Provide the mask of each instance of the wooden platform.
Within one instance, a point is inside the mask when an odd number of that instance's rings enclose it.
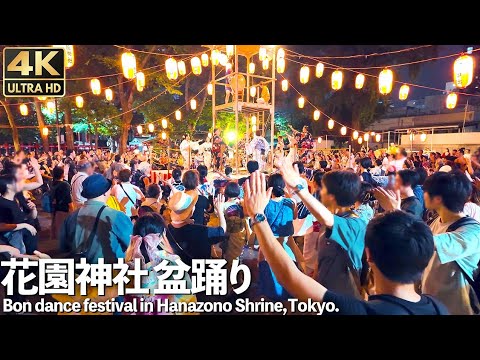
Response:
[[[271,104],[261,104],[249,102],[238,102],[238,112],[249,114],[250,113],[255,113],[263,111],[269,111],[273,108]],[[215,106],[215,110],[218,112],[227,112],[231,113],[235,112],[235,102],[231,102],[224,104]]]

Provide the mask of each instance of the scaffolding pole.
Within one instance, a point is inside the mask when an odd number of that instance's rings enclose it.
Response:
[[[239,119],[238,108],[238,102],[239,90],[238,81],[239,77],[238,72],[238,56],[237,45],[234,46],[235,52],[235,79],[236,83],[235,96],[235,134],[236,134],[235,139],[235,162],[236,174],[240,173],[239,172],[238,160],[239,156],[238,151],[238,123]]]

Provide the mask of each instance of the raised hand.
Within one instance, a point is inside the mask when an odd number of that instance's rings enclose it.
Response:
[[[275,160],[275,165],[279,170],[287,186],[293,188],[297,186],[301,181],[301,177],[299,173],[297,165],[293,166],[291,159],[288,157],[277,157]]]
[[[374,193],[375,197],[378,201],[381,207],[387,211],[400,210],[401,208],[401,200],[400,191],[398,190],[396,191],[388,190],[378,187],[374,189]]]

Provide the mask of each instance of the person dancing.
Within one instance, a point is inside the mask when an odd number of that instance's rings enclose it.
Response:
[[[214,130],[214,134],[212,142],[212,146],[213,166],[215,171],[222,170],[224,161],[223,161],[225,149],[226,149],[226,145],[220,135],[222,131],[218,128]]]
[[[269,147],[269,143],[267,141],[262,135],[261,130],[257,130],[254,136],[249,145],[251,153],[253,154],[253,160],[258,161],[260,171],[264,170],[265,163],[264,159],[267,151]]]

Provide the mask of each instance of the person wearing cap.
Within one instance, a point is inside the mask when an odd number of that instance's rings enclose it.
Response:
[[[129,217],[122,212],[113,209],[105,205],[106,201],[110,195],[112,182],[99,174],[94,174],[87,177],[83,182],[82,187],[81,196],[86,199],[84,206],[69,215],[63,224],[60,234],[60,250],[71,254],[78,253],[80,249],[85,250],[87,263],[98,263],[98,258],[104,258],[105,263],[112,263],[116,262],[118,258],[123,258],[126,250],[130,242],[130,235],[132,234],[133,226]],[[90,245],[87,249],[83,249],[81,244],[86,244],[94,228],[97,216],[98,220],[96,232],[92,240]]]
[[[77,172],[71,179],[72,198],[74,206],[74,208],[79,208],[84,204],[87,199],[82,196],[83,183],[86,178],[94,173],[94,169],[91,164],[87,159],[83,159],[78,162],[77,168]]]
[[[193,259],[207,259],[211,258],[211,246],[226,239],[226,222],[223,210],[224,198],[222,194],[218,195],[214,202],[215,209],[219,219],[219,227],[211,227],[197,224],[191,219],[199,196],[197,191],[190,191],[180,192],[173,193],[169,200],[168,206],[170,210],[171,222],[168,226],[170,232],[176,241],[181,247],[181,249],[175,249],[176,252],[186,264],[191,265]]]

